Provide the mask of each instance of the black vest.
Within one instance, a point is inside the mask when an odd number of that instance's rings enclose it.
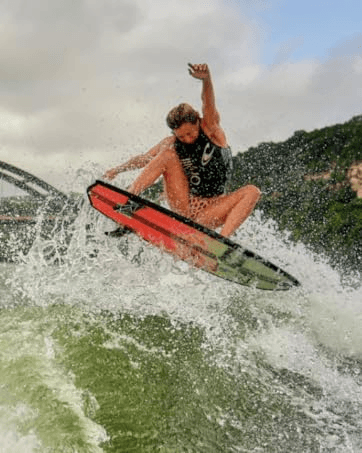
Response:
[[[226,185],[231,177],[232,169],[232,157],[230,148],[223,148],[213,144],[200,128],[200,134],[196,141],[191,144],[185,144],[176,138],[174,146],[177,154],[182,164],[185,173],[188,179],[190,192],[193,195],[204,198],[208,198],[220,195],[225,193]]]

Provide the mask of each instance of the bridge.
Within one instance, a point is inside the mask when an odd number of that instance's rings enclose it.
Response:
[[[62,224],[62,227],[71,225],[75,219],[79,209],[79,200],[67,195],[41,179],[30,173],[6,162],[0,161],[0,261],[15,261],[28,252],[37,234],[44,238],[49,238]]]

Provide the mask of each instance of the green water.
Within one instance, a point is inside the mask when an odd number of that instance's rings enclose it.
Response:
[[[138,242],[115,246],[101,235],[95,238],[99,253],[92,255],[79,235],[66,261],[55,266],[40,260],[39,243],[24,263],[16,265],[2,264],[0,282],[0,452],[7,452],[216,452],[362,452],[361,420],[362,410],[362,366],[360,289],[343,288],[336,280],[336,276],[324,263],[318,263],[302,249],[293,249],[280,243],[278,247],[304,284],[303,288],[283,293],[273,293],[247,289],[180,265]],[[264,230],[264,243],[271,243],[269,230]],[[272,247],[264,253],[274,254]]]

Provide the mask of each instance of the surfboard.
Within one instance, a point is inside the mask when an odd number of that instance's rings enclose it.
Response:
[[[144,240],[163,250],[177,258],[185,261],[192,265],[216,276],[239,284],[264,290],[288,290],[300,285],[299,281],[286,272],[267,260],[227,238],[191,220],[141,197],[137,196],[103,181],[98,180],[87,188],[87,192],[90,203],[95,209],[118,224],[129,229]]]

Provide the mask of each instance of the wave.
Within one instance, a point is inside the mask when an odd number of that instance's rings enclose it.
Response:
[[[1,282],[0,340],[2,353],[0,428],[6,451],[17,451],[17,445],[27,445],[28,451],[91,452],[149,451],[176,452],[351,452],[362,451],[361,423],[362,403],[361,289],[353,276],[347,281],[328,265],[327,260],[308,251],[303,245],[289,243],[287,234],[278,234],[272,222],[262,222],[257,211],[239,231],[235,240],[275,263],[300,280],[302,286],[291,291],[273,293],[241,287],[189,267],[148,246],[134,236],[116,240],[103,235],[113,224],[84,206],[74,226],[74,233],[66,255],[61,261],[45,259],[46,251],[57,244],[58,236],[44,242],[38,237],[27,257],[17,265],[3,264]]]

